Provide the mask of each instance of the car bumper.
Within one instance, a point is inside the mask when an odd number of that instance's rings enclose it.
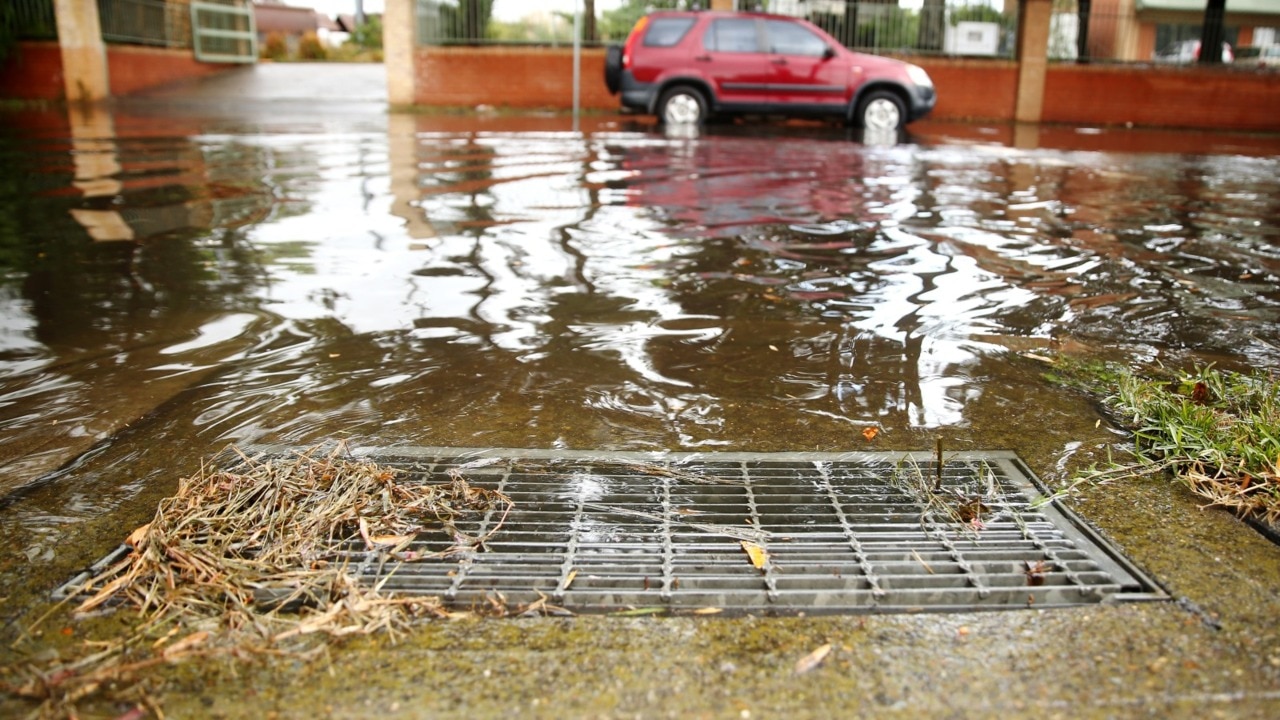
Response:
[[[620,95],[622,107],[646,113],[652,112],[656,99],[656,85],[652,83],[645,83],[637,81],[629,70],[624,70],[621,75]]]
[[[908,111],[910,122],[919,119],[929,114],[935,106],[937,97],[935,87],[916,86],[908,92],[910,103]]]

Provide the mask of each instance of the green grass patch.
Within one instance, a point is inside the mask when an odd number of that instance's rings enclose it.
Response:
[[[1280,378],[1273,372],[1240,373],[1207,367],[1188,372],[1159,370],[1155,377],[1143,377],[1118,365],[1059,359],[1046,377],[1056,383],[1085,390],[1098,397],[1118,423],[1133,432],[1136,463],[1093,471],[1092,476],[1146,475],[1166,470],[1212,504],[1227,507],[1241,515],[1259,518],[1273,524],[1280,520]]]

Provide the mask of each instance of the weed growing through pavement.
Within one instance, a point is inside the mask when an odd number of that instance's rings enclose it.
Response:
[[[1094,468],[1071,485],[1168,473],[1213,505],[1227,508],[1241,516],[1256,518],[1272,524],[1280,522],[1280,378],[1273,372],[1242,373],[1220,370],[1210,366],[1191,371],[1170,372],[1159,367],[1156,377],[1143,377],[1131,371],[1111,365],[1087,364],[1060,358],[1054,361],[1053,381],[1086,389],[1099,398],[1118,423],[1132,432],[1135,461],[1123,464],[1110,461],[1105,468]]]

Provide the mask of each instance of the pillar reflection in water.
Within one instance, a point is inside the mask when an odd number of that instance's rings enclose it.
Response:
[[[75,169],[74,184],[87,198],[116,198],[121,194],[123,187],[119,177],[121,171],[113,117],[107,110],[101,107],[70,104],[67,109],[72,145],[72,157]],[[70,213],[77,223],[83,226],[95,241],[135,240],[135,232],[116,209],[72,208]]]

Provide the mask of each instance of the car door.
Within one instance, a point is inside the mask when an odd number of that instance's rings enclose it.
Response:
[[[762,106],[770,100],[769,75],[759,20],[748,17],[727,17],[710,20],[703,34],[700,51],[696,52],[693,61],[712,84],[721,107],[743,109]]]
[[[772,102],[790,107],[845,108],[852,97],[849,86],[850,69],[833,47],[834,40],[822,36],[800,23],[784,20],[770,19],[765,21],[768,56],[769,81]]]

